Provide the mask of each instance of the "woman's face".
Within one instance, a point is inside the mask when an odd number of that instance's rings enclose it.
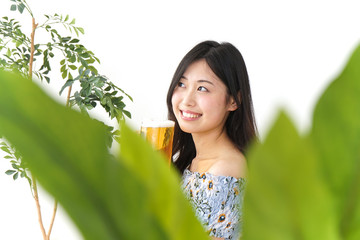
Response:
[[[176,118],[182,131],[189,133],[207,133],[213,131],[221,132],[228,116],[229,112],[237,109],[236,104],[231,97],[229,98],[227,94],[227,89],[225,85],[213,72],[204,59],[202,59],[190,64],[180,80],[172,95],[172,107]]]

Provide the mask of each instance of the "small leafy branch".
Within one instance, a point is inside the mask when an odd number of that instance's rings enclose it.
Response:
[[[7,154],[3,157],[9,160],[12,165],[13,170],[7,170],[6,173],[8,175],[12,175],[12,176],[14,180],[18,179],[19,175],[22,178],[26,178],[31,186],[32,184],[31,178],[28,175],[26,163],[25,164],[22,160],[21,162],[21,156],[19,152],[12,146],[9,146],[11,145],[4,141],[0,143],[0,149]]]
[[[81,44],[79,39],[71,36],[63,36],[55,27],[59,25],[64,26],[66,30],[76,34],[77,37],[84,32],[83,28],[75,26],[75,19],[70,20],[69,14],[65,16],[57,14],[52,15],[45,15],[46,20],[42,25],[33,24],[33,34],[37,31],[42,29],[49,33],[49,39],[47,42],[35,44],[32,40],[33,36],[27,37],[21,30],[21,25],[14,19],[10,19],[4,16],[0,22],[0,53],[4,53],[0,57],[0,68],[18,72],[24,76],[29,76],[29,72],[38,79],[50,83],[49,73],[52,69],[51,59],[55,58],[55,54],[60,53],[60,71],[62,79],[67,80],[59,93],[62,93],[65,88],[68,87],[67,105],[72,106],[78,106],[82,112],[86,113],[95,107],[97,101],[103,107],[112,119],[124,120],[127,117],[131,118],[131,113],[125,110],[124,96],[132,101],[132,98],[121,89],[108,80],[106,76],[99,74],[95,64],[101,62],[94,54],[94,53]],[[12,10],[18,10],[21,14],[24,10],[23,6],[27,6],[25,9],[30,9],[23,0],[17,0],[11,7]],[[71,94],[73,84],[79,80],[81,90]],[[32,54],[33,56],[33,62],[41,61],[39,69],[32,69]]]
[[[27,78],[31,79],[35,78],[41,81],[52,82],[49,73],[51,73],[54,59],[60,59],[60,77],[66,81],[59,92],[60,96],[65,89],[67,89],[66,106],[71,107],[77,107],[83,113],[88,115],[88,112],[97,106],[101,106],[109,115],[111,119],[115,118],[119,121],[124,121],[126,117],[131,118],[130,112],[125,109],[124,96],[132,101],[132,98],[120,88],[113,83],[105,76],[100,74],[95,64],[100,64],[100,60],[96,57],[94,53],[81,44],[79,39],[79,35],[84,33],[84,29],[75,25],[76,20],[68,15],[44,15],[46,19],[44,23],[40,24],[36,23],[34,16],[26,0],[9,0],[13,3],[10,8],[11,11],[17,11],[21,14],[26,10],[30,15],[32,19],[32,29],[30,37],[24,34],[18,21],[4,17],[0,20],[0,69],[16,72]],[[6,153],[5,159],[10,160],[12,168],[5,173],[12,176],[15,181],[19,176],[28,180],[37,206],[39,221],[44,240],[49,240],[57,208],[57,201],[55,201],[53,216],[50,225],[49,229],[46,233],[42,220],[38,195],[36,179],[28,170],[26,165],[21,160],[21,155],[13,147],[0,137],[0,149]],[[113,141],[120,132],[111,126],[107,126],[108,132],[108,137],[107,146],[111,147]],[[48,39],[40,43],[35,43],[35,31],[44,30],[48,35]],[[81,88],[72,94],[72,87],[77,81]],[[64,35],[56,28],[61,25],[70,35]],[[33,68],[34,62],[38,62],[38,68]],[[72,36],[76,33],[76,37]]]
[[[109,113],[109,117],[112,119],[116,117],[118,121],[123,120],[123,115],[128,116],[126,117],[131,118],[131,113],[124,109],[126,105],[124,104],[123,100],[124,96],[118,96],[119,91],[130,99],[133,99],[121,89],[107,79],[106,76],[97,75],[93,72],[88,69],[84,70],[83,66],[79,70],[79,75],[74,79],[69,79],[60,90],[59,94],[61,94],[66,87],[73,85],[75,81],[80,81],[81,90],[75,92],[73,96],[69,99],[70,101],[70,106],[78,105],[82,113],[87,114],[87,111],[92,109],[96,107],[98,103]],[[61,62],[62,65],[65,61]]]
[[[11,6],[10,10],[12,11],[16,11],[17,10],[22,14],[25,8],[28,11],[32,17],[33,15],[26,1],[24,0],[12,0],[10,1],[14,2]]]

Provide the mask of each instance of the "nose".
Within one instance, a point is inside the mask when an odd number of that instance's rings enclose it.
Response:
[[[190,89],[189,89],[185,91],[183,96],[182,103],[185,106],[194,106],[196,104],[194,91],[193,91]]]

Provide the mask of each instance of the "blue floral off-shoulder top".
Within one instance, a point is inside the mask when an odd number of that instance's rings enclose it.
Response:
[[[182,187],[186,195],[193,207],[196,215],[210,236],[228,239],[239,239],[242,228],[242,209],[245,184],[245,179],[241,178],[239,179],[229,176],[218,176],[208,173],[191,172],[190,170],[185,169],[182,180]]]

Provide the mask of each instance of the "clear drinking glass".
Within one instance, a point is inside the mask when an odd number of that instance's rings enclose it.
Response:
[[[171,164],[172,148],[173,143],[174,129],[175,122],[170,120],[144,120],[141,125],[140,134],[148,141],[152,144],[155,149],[162,152],[166,158],[169,165]]]

